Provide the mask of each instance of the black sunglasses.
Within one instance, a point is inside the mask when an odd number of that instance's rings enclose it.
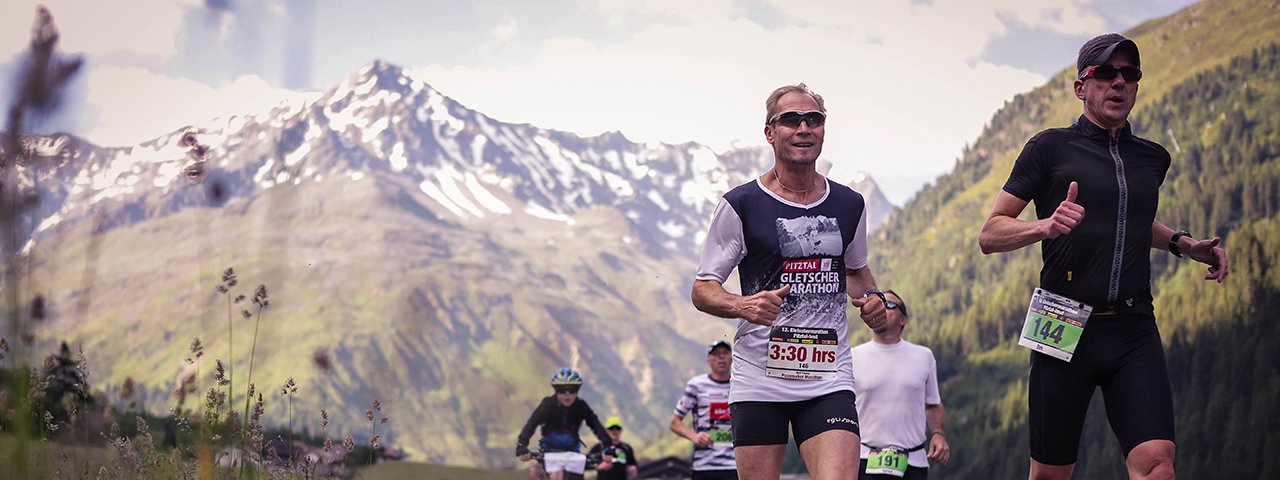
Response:
[[[770,119],[769,124],[776,124],[791,128],[799,128],[801,121],[805,123],[811,128],[817,128],[825,125],[826,114],[820,111],[785,111],[776,114]]]
[[[909,316],[905,304],[895,301],[891,300],[887,300],[883,303],[887,309],[899,309],[904,316]]]
[[[564,394],[571,393],[575,394],[579,392],[580,387],[576,386],[560,386],[555,388],[555,392],[558,394]]]
[[[1138,83],[1142,77],[1142,72],[1139,67],[1130,66],[1094,65],[1086,68],[1081,74],[1080,79],[1083,80],[1092,77],[1101,80],[1107,81],[1115,79],[1118,75],[1123,77],[1126,82]]]

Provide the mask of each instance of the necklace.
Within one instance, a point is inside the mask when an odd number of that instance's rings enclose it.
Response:
[[[799,194],[804,194],[808,192],[813,190],[816,186],[811,184],[809,188],[801,190],[791,188],[786,186],[780,179],[777,169],[775,168],[773,171],[775,178],[779,184],[782,189],[793,192]]]

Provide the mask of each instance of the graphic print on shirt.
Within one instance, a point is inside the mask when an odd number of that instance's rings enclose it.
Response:
[[[806,216],[790,219],[780,218],[776,219],[778,238],[784,260],[780,279],[782,284],[791,286],[790,296],[794,295],[802,300],[814,294],[827,295],[842,293],[843,268],[841,260],[843,246],[840,228],[836,219],[823,216]]]

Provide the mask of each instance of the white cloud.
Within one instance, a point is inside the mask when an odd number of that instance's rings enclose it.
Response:
[[[48,7],[61,34],[60,47],[63,51],[99,55],[120,52],[127,52],[164,58],[174,54],[176,34],[183,24],[183,16],[188,6],[199,4],[196,0],[123,0],[99,1],[51,0],[32,1],[26,0],[6,0],[0,3],[0,59],[26,49],[29,40],[36,4],[43,4]]]
[[[635,21],[637,17],[660,17],[688,21],[694,21],[729,17],[734,13],[735,9],[733,0],[700,0],[691,2],[686,0],[648,0],[644,1],[624,0],[585,0],[584,2],[594,9],[612,24]]]
[[[188,125],[203,125],[215,117],[263,112],[287,99],[305,95],[272,87],[258,76],[246,75],[214,88],[192,80],[158,75],[138,68],[128,67],[102,66],[87,71],[87,103],[101,113],[94,127],[85,135],[89,140],[100,145],[132,145]]]
[[[498,42],[503,42],[508,41],[518,36],[520,32],[520,25],[517,19],[513,18],[506,18],[501,22],[492,30],[490,35],[492,40]]]
[[[974,61],[990,38],[1005,31],[993,12],[973,13],[973,8],[946,1],[930,8],[883,2],[853,5],[813,2],[782,8],[803,24],[769,29],[744,19],[711,18],[680,25],[652,24],[621,43],[597,44],[578,38],[560,38],[543,42],[540,54],[522,65],[429,66],[420,70],[421,78],[461,102],[504,121],[523,122],[590,135],[617,129],[635,141],[703,142],[720,151],[737,141],[745,145],[763,145],[764,98],[777,86],[803,81],[825,96],[830,113],[824,157],[834,162],[833,176],[851,176],[854,170],[866,170],[876,177],[894,176],[905,170],[918,179],[922,171],[936,176],[950,169],[964,144],[974,140],[987,120],[1004,101],[1045,81],[1042,75],[1012,67]],[[870,35],[882,41],[867,42]]]

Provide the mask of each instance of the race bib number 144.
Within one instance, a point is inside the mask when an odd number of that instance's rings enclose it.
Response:
[[[1071,360],[1092,310],[1092,306],[1036,287],[1031,299],[1019,344],[1023,346],[1068,362]]]

